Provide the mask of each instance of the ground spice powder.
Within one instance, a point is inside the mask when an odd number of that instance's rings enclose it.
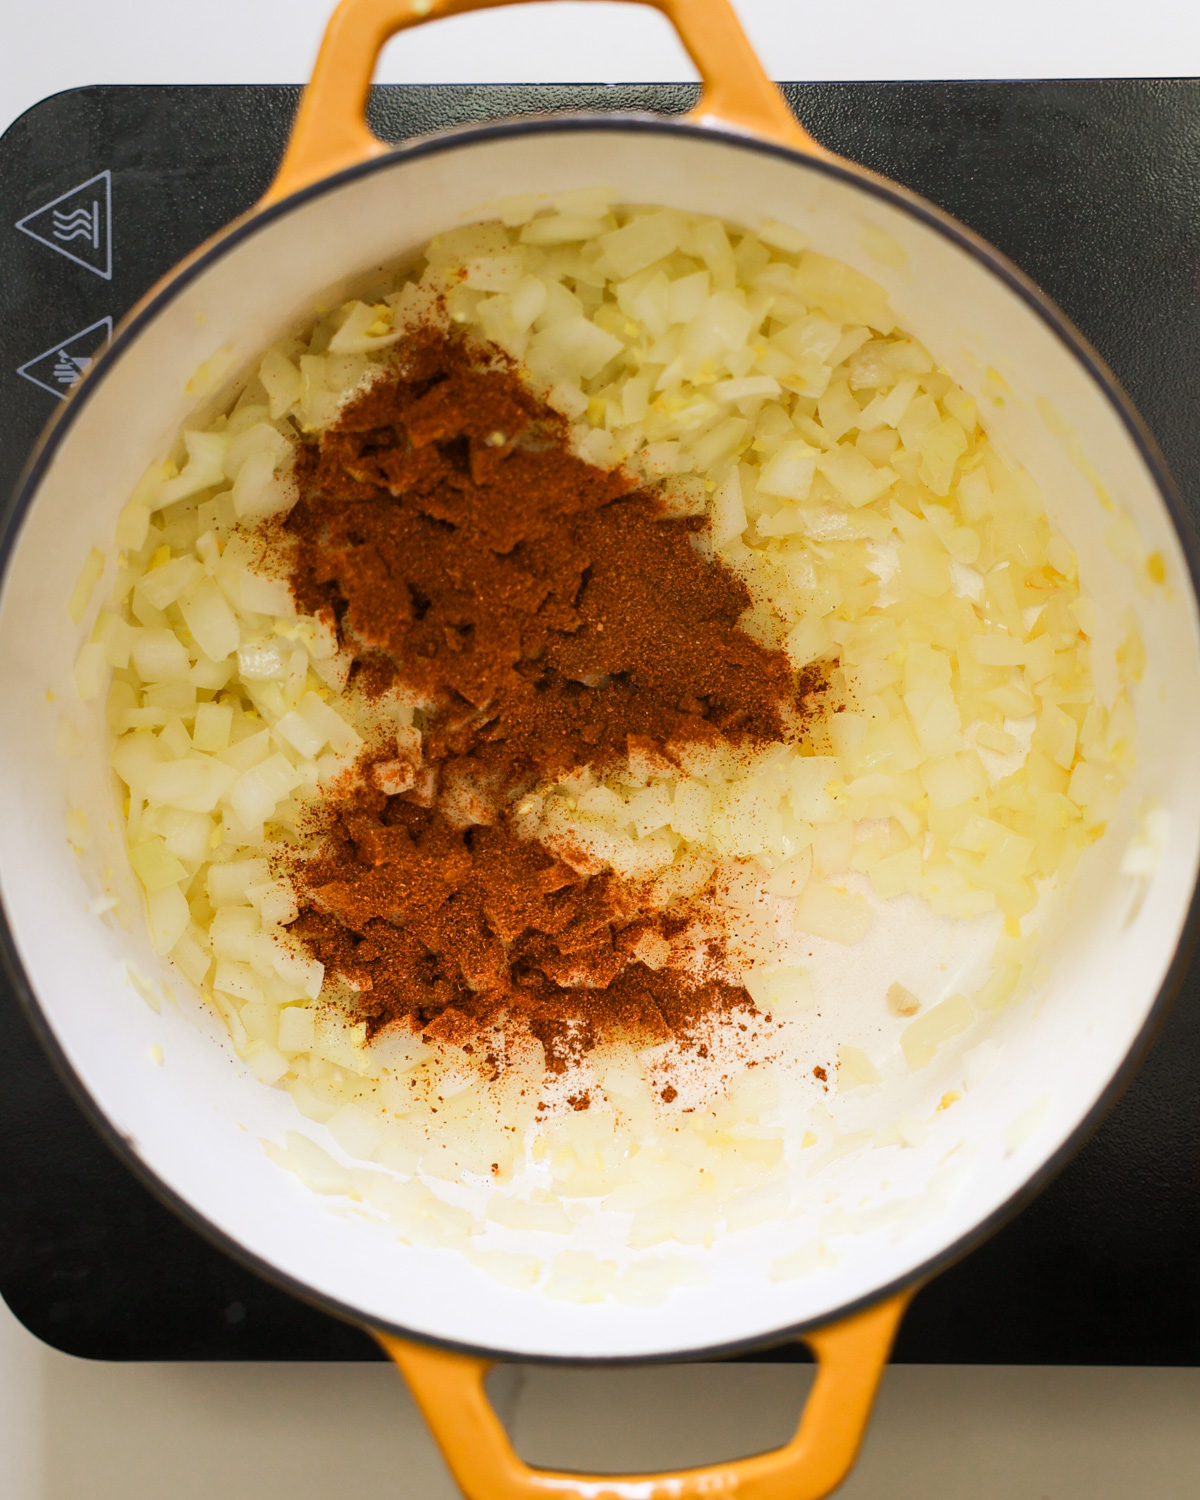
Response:
[[[334,620],[359,690],[376,697],[399,684],[422,699],[421,742],[373,745],[346,784],[325,797],[313,816],[311,851],[292,864],[303,911],[293,931],[350,989],[372,1032],[401,1019],[432,1038],[463,1044],[501,1020],[520,1022],[541,1039],[553,1070],[614,1031],[661,1040],[715,1011],[751,1006],[742,988],[688,969],[645,962],[695,921],[691,910],[644,915],[636,887],[610,873],[587,874],[513,833],[506,811],[535,784],[585,765],[601,773],[637,745],[665,752],[688,741],[720,739],[740,746],[776,741],[814,706],[815,676],[797,679],[782,652],[768,650],[736,626],[751,597],[740,579],[692,545],[703,520],[667,517],[662,500],[621,471],[600,469],[571,454],[566,422],[528,390],[517,373],[460,338],[430,328],[408,339],[393,367],[347,407],[335,427],[301,452],[296,469],[301,498],[288,518],[293,588],[302,609]]]

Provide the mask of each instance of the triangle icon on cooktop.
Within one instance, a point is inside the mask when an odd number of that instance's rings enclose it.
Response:
[[[112,340],[113,318],[105,317],[52,346],[18,368],[17,372],[20,376],[61,399],[70,394]]]
[[[16,222],[16,229],[104,279],[112,280],[112,190],[111,171],[106,169],[45,203]]]

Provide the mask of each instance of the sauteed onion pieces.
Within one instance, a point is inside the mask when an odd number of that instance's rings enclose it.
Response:
[[[1096,700],[1089,657],[1095,605],[1080,589],[1075,558],[1029,475],[1005,465],[989,441],[975,403],[895,321],[879,286],[773,223],[752,231],[667,209],[617,206],[610,192],[501,203],[496,219],[438,236],[413,266],[272,349],[226,410],[149,470],[119,520],[120,573],[76,669],[82,697],[106,696],[133,868],[144,888],[153,942],[213,1001],[244,1059],[264,1082],[286,1086],[307,1116],[329,1122],[350,1154],[457,1180],[464,1170],[507,1179],[533,1169],[532,1142],[556,1130],[554,1189],[618,1196],[640,1144],[677,1163],[680,1131],[726,1153],[730,1166],[721,1204],[787,1173],[767,1094],[740,1118],[774,1143],[751,1148],[714,1072],[691,1122],[666,1109],[635,1058],[589,1068],[596,1120],[531,1128],[539,1098],[537,1058],[512,1056],[495,1129],[427,1115],[428,1102],[485,1087],[450,1047],[431,1059],[416,1040],[366,1042],[317,962],[289,936],[297,901],[273,854],[388,719],[391,733],[419,734],[419,705],[398,699],[381,709],[347,688],[348,657],[333,621],[297,612],[274,524],[295,504],[294,453],[329,429],[348,400],[383,372],[411,329],[438,320],[501,352],[568,423],[577,455],[662,488],[671,514],[706,518],[695,544],[744,580],[752,600],[739,625],[801,670],[823,662],[837,706],[816,728],[747,759],[700,747],[542,786],[522,801],[513,825],[552,852],[586,847],[597,866],[662,882],[663,900],[716,876],[719,902],[738,913],[740,981],[755,1004],[782,1017],[805,1004],[800,944],[861,942],[880,903],[913,895],[950,920],[994,915],[1010,941],[1109,821],[1133,758],[1133,715],[1123,689],[1107,707]],[[977,995],[936,1020],[870,995],[914,1069],[1016,988],[1020,969],[1003,941]],[[876,1064],[848,1048],[846,1081],[869,1084]],[[1120,658],[1123,684],[1137,680],[1140,644],[1132,633]]]

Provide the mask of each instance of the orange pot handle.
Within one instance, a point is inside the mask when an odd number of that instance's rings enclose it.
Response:
[[[392,35],[429,21],[524,0],[342,0],[327,26],[311,80],[306,88],[280,168],[262,202],[272,203],[326,176],[391,149],[370,131],[364,115],[378,55]],[[703,80],[701,99],[687,118],[756,135],[811,155],[828,155],[796,121],[781,93],[766,75],[728,0],[635,0],[659,10],[670,20]]]
[[[617,1477],[589,1476],[529,1468],[516,1454],[484,1391],[484,1379],[493,1362],[423,1346],[379,1332],[374,1335],[401,1371],[466,1500],[819,1500],[839,1486],[854,1462],[897,1328],[913,1292],[908,1290],[844,1320],[803,1336],[818,1362],[817,1374],[794,1437],[783,1448],[752,1457],[676,1473]]]

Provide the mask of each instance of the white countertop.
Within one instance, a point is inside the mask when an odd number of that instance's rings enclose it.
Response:
[[[842,0],[736,0],[743,23],[773,77],[790,80],[1057,77],[1188,76],[1200,74],[1200,7],[1173,0],[1006,0],[1003,5],[973,7],[958,0]],[[4,0],[5,45],[0,50],[0,128],[49,93],[91,83],[293,83],[306,77],[332,0],[207,0],[203,6],[171,0]],[[578,0],[458,18],[402,36],[385,51],[378,81],[443,83],[669,81],[696,76],[662,16],[641,7]]]
[[[96,1365],[54,1354],[25,1333],[0,1304],[0,1496],[7,1500],[455,1500],[457,1492],[398,1377],[385,1365],[248,1364]],[[838,1500],[1195,1500],[1200,1465],[1200,1371],[900,1366],[887,1371],[859,1465]],[[806,1366],[695,1365],[620,1371],[507,1370],[496,1401],[522,1455],[543,1466],[645,1469],[723,1458],[780,1444],[795,1423],[808,1378]]]
[[[450,1500],[456,1493],[397,1376],[381,1365],[98,1365],[54,1353],[29,1335],[0,1303],[0,1500],[360,1500]],[[913,1367],[889,1370],[859,1468],[841,1494],[851,1500],[1190,1500],[1200,1483],[1200,1371]],[[970,7],[957,0],[859,0],[835,5],[811,0],[736,0],[747,30],[776,79],[1200,76],[1200,8],[1172,0],[1008,0],[1004,7]],[[93,83],[299,82],[307,74],[331,0],[83,0],[5,0],[0,58],[0,131],[47,94]],[[692,1366],[628,1372],[509,1371],[497,1394],[521,1452],[540,1463],[647,1467],[728,1456],[781,1442],[795,1418],[808,1376],[797,1366]],[[399,39],[384,55],[378,79],[388,82],[671,81],[695,76],[661,16],[612,4],[566,3],[463,18]]]

